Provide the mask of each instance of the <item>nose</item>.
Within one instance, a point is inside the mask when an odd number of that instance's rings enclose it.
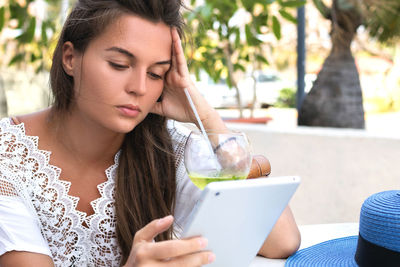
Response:
[[[144,95],[146,92],[146,80],[147,70],[143,68],[137,68],[132,71],[132,73],[129,78],[129,81],[126,88],[127,88],[127,92],[131,94]]]

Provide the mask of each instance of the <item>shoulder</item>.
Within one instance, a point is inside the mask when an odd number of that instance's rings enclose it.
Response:
[[[32,136],[32,137],[41,136],[44,129],[45,122],[47,117],[49,113],[49,108],[44,110],[40,111],[34,113],[22,115],[17,117],[8,118],[4,118],[0,120],[0,132],[2,135],[6,135],[10,133],[18,136],[24,138]],[[1,142],[5,141],[2,138],[0,141]]]

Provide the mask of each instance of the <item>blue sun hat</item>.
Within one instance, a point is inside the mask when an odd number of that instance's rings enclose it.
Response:
[[[296,267],[300,266],[313,267],[343,266],[344,267],[358,266],[363,267],[400,267],[400,190],[392,190],[374,194],[365,200],[362,206],[360,214],[359,235],[335,239],[320,243],[310,247],[300,250],[286,260],[285,267]]]

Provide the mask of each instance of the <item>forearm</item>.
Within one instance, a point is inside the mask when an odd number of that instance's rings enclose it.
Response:
[[[52,259],[48,256],[43,254],[21,251],[10,251],[0,256],[0,266],[3,267],[25,267],[23,266],[30,267],[36,267],[34,266],[41,267],[54,267],[54,265]]]
[[[288,205],[287,206],[275,225],[259,251],[259,255],[270,258],[286,258],[298,250],[301,240],[300,233],[292,213]]]
[[[200,93],[197,89],[193,83],[192,83],[189,89],[190,94],[195,105],[201,121],[206,131],[216,132],[220,133],[227,132],[228,130],[225,124],[217,111],[212,107],[209,104]],[[196,124],[200,130],[200,126],[197,121],[195,117],[193,116],[192,122]]]

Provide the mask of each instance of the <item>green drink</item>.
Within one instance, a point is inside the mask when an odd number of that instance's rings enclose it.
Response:
[[[252,157],[251,158],[250,147],[245,133],[235,132],[213,133],[207,133],[207,136],[192,132],[186,141],[184,155],[184,162],[186,170],[193,184],[202,190],[211,182],[216,182],[234,180],[241,180],[246,179],[250,169]]]
[[[198,188],[203,189],[207,186],[206,185],[212,182],[216,182],[232,180],[239,180],[246,179],[247,175],[239,176],[232,176],[212,177],[206,177],[199,174],[194,173],[190,173],[189,176],[191,180]]]

